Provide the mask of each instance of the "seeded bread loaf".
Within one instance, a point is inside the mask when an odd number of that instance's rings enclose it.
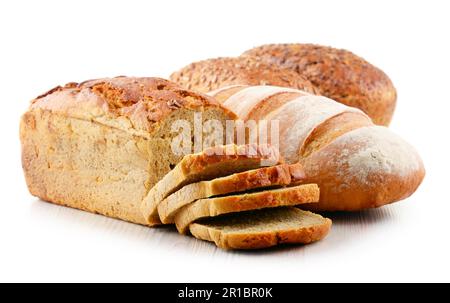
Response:
[[[389,77],[382,71],[365,60],[346,50],[310,44],[271,44],[261,46],[247,51],[239,57],[210,59],[193,63],[172,74],[170,79],[184,87],[201,92],[206,92],[233,85],[268,85],[293,88],[305,91],[313,94],[326,96],[343,104],[358,108],[370,116],[377,125],[388,125],[395,109],[397,93]]]
[[[267,187],[281,186],[285,186],[298,183],[304,179],[304,171],[300,164],[288,165],[282,164],[282,165],[260,168],[243,172],[237,173],[227,176],[206,181],[203,181],[187,185],[170,195],[158,204],[158,212],[161,222],[165,224],[173,223],[173,218],[176,212],[184,206],[197,200],[214,196],[246,191]]]
[[[359,108],[371,117],[375,124],[388,125],[391,120],[396,105],[396,91],[389,77],[381,70],[360,57],[346,50],[311,44],[270,44],[257,47],[247,51],[242,56],[247,57],[253,57],[261,60],[269,65],[277,66],[281,68],[286,68],[297,73],[310,81],[320,94],[347,105]]]
[[[174,73],[170,77],[171,80],[189,89],[201,92],[208,92],[226,86],[239,84],[248,85],[264,85],[268,84],[277,86],[297,88],[312,93],[319,93],[312,83],[304,77],[295,72],[288,69],[281,69],[273,64],[269,64],[258,58],[254,57],[245,57],[231,58],[227,58],[220,58],[210,59],[193,63]]]
[[[190,225],[189,229],[191,234],[199,239],[213,242],[218,246],[225,249],[258,249],[270,247],[281,244],[308,244],[323,239],[328,233],[331,226],[331,220],[310,212],[291,207],[279,207],[281,208],[266,209],[225,215],[213,218],[203,219]]]
[[[306,184],[278,189],[266,190],[250,193],[245,193],[206,199],[200,199],[183,207],[176,213],[174,221],[179,232],[186,233],[190,224],[198,219],[208,217],[214,217],[225,214],[267,208],[271,208],[283,206],[293,206],[308,203],[316,203],[319,199],[319,187],[315,184]]]
[[[141,224],[147,224],[140,208],[143,199],[151,188],[181,160],[182,156],[171,152],[171,139],[178,134],[171,132],[172,122],[182,119],[193,125],[194,113],[201,113],[203,122],[209,119],[214,119],[225,125],[226,120],[234,119],[235,115],[224,108],[210,97],[186,90],[166,80],[155,78],[140,78],[119,77],[86,81],[82,83],[70,83],[62,87],[57,87],[33,100],[28,111],[21,117],[20,134],[22,149],[22,163],[28,188],[32,194],[44,200],[109,216]]]
[[[161,223],[157,208],[161,201],[184,186],[193,183],[203,180],[209,180],[220,177],[230,175],[237,172],[241,172],[269,165],[275,165],[281,161],[278,150],[272,147],[251,144],[238,146],[232,145],[219,146],[206,149],[199,153],[186,155],[179,163],[156,184],[152,187],[146,196],[141,206],[141,210],[148,224],[153,225]]]
[[[279,122],[279,147],[280,153],[288,164],[300,162],[304,166],[307,183],[317,183],[321,190],[320,202],[311,205],[311,209],[324,211],[345,210],[358,210],[385,205],[405,198],[412,194],[422,182],[425,172],[421,158],[413,147],[385,127],[377,126],[360,110],[343,105],[325,97],[311,95],[300,91],[294,93],[288,88],[283,94],[282,89],[265,86],[248,87],[240,86],[232,86],[213,91],[211,95],[228,108],[237,113],[240,118],[246,120],[253,119]],[[277,106],[267,106],[273,103]]]

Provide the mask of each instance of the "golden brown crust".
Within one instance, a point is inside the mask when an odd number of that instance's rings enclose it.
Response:
[[[365,60],[346,50],[311,44],[270,44],[254,48],[245,52],[242,56],[253,56],[259,58],[265,62],[295,71],[310,81],[319,91],[323,95],[350,106],[360,108],[372,118],[376,124],[388,125],[394,112],[396,100],[396,91],[389,77],[382,71]]]
[[[258,168],[254,170],[250,170],[234,174],[228,177],[224,177],[219,180],[215,179],[210,181],[211,187],[211,191],[217,195],[234,192],[245,191],[252,189],[273,186],[282,186],[291,184],[293,182],[298,183],[304,181],[305,175],[301,164],[297,163],[292,165],[283,164],[275,166]],[[217,180],[218,182],[213,182]]]
[[[257,209],[281,206],[294,205],[298,205],[304,203],[313,203],[318,201],[319,197],[319,187],[315,184],[308,184],[304,185],[300,185],[293,187],[271,190],[267,190],[259,192],[238,195],[234,195],[218,198],[214,198],[215,200],[216,211],[212,215],[216,215],[234,212],[238,212]]]
[[[231,235],[221,241],[216,242],[216,245],[224,249],[261,249],[275,246],[283,244],[309,244],[320,240],[326,237],[332,225],[332,221],[328,218],[324,218],[324,224],[290,231],[281,231],[277,233],[270,233],[258,235],[253,235],[237,234]]]
[[[138,130],[150,132],[166,117],[178,109],[183,108],[194,109],[206,107],[221,107],[219,103],[209,96],[186,90],[176,84],[164,79],[147,77],[124,77],[120,77],[91,80],[80,83],[71,82],[63,86],[59,86],[38,97],[32,101],[31,109],[43,109],[65,114],[79,118],[88,119],[102,117],[112,120],[117,120],[131,128]],[[231,119],[235,117],[232,113],[224,109],[229,114]]]
[[[258,58],[246,57],[239,58],[222,58],[210,59],[193,63],[172,74],[170,79],[184,87],[201,92],[208,92],[223,87],[233,85],[270,85],[295,88],[303,90],[313,94],[319,92],[306,78],[293,71],[286,69],[281,69],[272,64],[268,64]]]
[[[357,112],[344,112],[332,117],[320,124],[312,131],[304,142],[299,151],[300,157],[303,158],[307,157],[314,152],[327,145],[340,136],[352,130],[367,126],[373,125],[371,119],[367,116]]]
[[[269,114],[277,109],[286,103],[293,100],[298,97],[307,95],[302,92],[280,92],[260,101],[251,111],[245,119],[258,121],[262,120]]]
[[[208,95],[212,96],[215,100],[222,104],[230,97],[236,93],[248,87],[248,85],[233,85],[229,86],[226,86],[213,91],[208,92]]]
[[[241,145],[229,144],[231,145],[223,145],[211,147],[206,149],[200,153],[194,154],[186,155],[184,160],[179,163],[184,172],[192,174],[195,173],[200,173],[207,167],[215,163],[237,161],[240,159],[254,159],[260,162],[264,160],[267,164],[262,163],[261,166],[274,165],[278,163],[282,163],[283,159],[280,155],[278,149],[272,146],[268,145],[249,144]]]

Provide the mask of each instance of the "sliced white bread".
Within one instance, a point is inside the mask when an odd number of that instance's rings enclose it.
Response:
[[[208,148],[199,153],[184,156],[180,162],[153,187],[152,187],[143,201],[141,207],[141,211],[148,225],[153,225],[161,224],[157,210],[158,204],[165,198],[185,185],[203,180],[212,179],[256,168],[278,164],[281,160],[277,149],[266,146],[251,145],[227,145]]]
[[[174,220],[177,228],[180,233],[187,233],[190,224],[198,219],[208,217],[213,217],[225,214],[267,208],[271,208],[283,206],[292,206],[307,203],[317,202],[319,199],[319,187],[315,184],[308,184],[278,189],[259,191],[261,192],[248,193],[198,200],[182,208],[175,215]]]
[[[192,235],[199,239],[213,242],[219,247],[225,249],[258,249],[265,248],[281,244],[306,244],[323,239],[328,233],[332,224],[330,219],[321,216],[307,211],[303,211],[293,207],[281,207],[238,213],[230,214],[218,217],[204,219],[190,225],[190,231]]]
[[[301,182],[305,178],[302,166],[298,164],[289,165],[283,164],[277,166],[267,167],[246,171],[207,181],[192,183],[183,187],[163,200],[158,206],[158,211],[161,222],[165,224],[169,224],[174,222],[174,214],[183,207],[199,199],[208,198],[214,196],[240,192],[261,188],[277,186],[284,186]]]

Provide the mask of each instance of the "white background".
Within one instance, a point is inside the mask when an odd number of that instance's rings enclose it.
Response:
[[[450,45],[449,36],[450,22],[448,1],[280,1],[121,1],[41,1],[0,1],[0,35],[1,135],[0,176],[1,180],[0,209],[0,281],[158,281],[162,282],[227,281],[357,281],[450,281],[449,193],[448,134],[449,127]],[[334,220],[332,231],[326,239],[313,245],[254,252],[230,252],[216,249],[214,245],[176,234],[173,228],[152,229],[42,202],[28,194],[22,174],[18,134],[19,118],[32,98],[59,84],[107,76],[125,75],[166,77],[173,71],[193,61],[218,56],[232,56],[256,45],[278,42],[311,42],[349,49],[381,68],[391,77],[399,92],[398,105],[391,128],[417,147],[425,162],[427,175],[421,187],[412,197],[400,203],[372,211],[330,215]]]

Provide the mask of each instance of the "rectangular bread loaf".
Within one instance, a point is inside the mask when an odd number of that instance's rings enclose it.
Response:
[[[136,223],[147,224],[140,208],[143,199],[151,188],[179,162],[183,155],[174,153],[171,148],[171,141],[177,134],[171,131],[172,123],[180,120],[187,121],[188,125],[194,125],[194,113],[201,113],[202,122],[212,119],[218,120],[225,127],[225,120],[232,120],[236,116],[209,97],[185,90],[166,80],[155,78],[140,78],[118,77],[105,79],[92,80],[81,83],[70,83],[62,87],[57,87],[33,100],[29,110],[21,117],[20,134],[22,149],[22,162],[27,184],[31,194],[47,201],[113,217]]]

